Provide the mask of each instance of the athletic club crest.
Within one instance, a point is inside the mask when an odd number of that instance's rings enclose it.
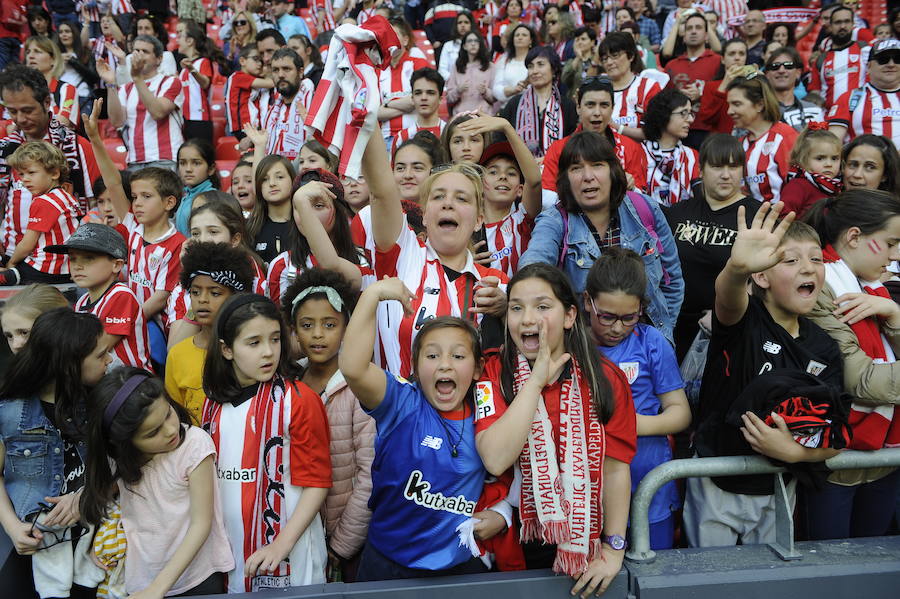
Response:
[[[640,371],[638,362],[622,362],[618,364],[620,369],[625,375],[627,379],[629,384],[633,384],[639,375]]]

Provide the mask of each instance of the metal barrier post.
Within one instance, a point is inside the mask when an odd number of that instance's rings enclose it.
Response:
[[[784,561],[801,559],[801,554],[794,547],[794,533],[793,510],[782,472],[774,475],[775,482],[774,497],[776,516],[776,541],[767,545]]]

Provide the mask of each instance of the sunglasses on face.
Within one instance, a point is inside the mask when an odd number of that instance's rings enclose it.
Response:
[[[875,58],[876,62],[880,65],[886,65],[890,62],[900,65],[900,52],[890,52],[881,54]]]
[[[766,69],[768,71],[778,71],[783,67],[788,70],[799,69],[802,65],[798,63],[790,61],[785,62],[775,62],[770,64]]]
[[[237,26],[243,26],[248,25],[248,21],[246,20],[236,20],[238,21],[234,21],[234,25]]]

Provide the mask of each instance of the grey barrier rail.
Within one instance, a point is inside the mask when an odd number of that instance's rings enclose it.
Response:
[[[632,499],[631,512],[631,546],[625,557],[632,562],[648,562],[655,559],[655,553],[650,547],[648,510],[653,497],[663,484],[679,478],[735,476],[757,474],[773,474],[775,482],[776,518],[776,540],[768,546],[783,560],[798,560],[801,556],[794,546],[793,516],[782,474],[786,472],[786,468],[774,464],[762,456],[728,456],[724,457],[678,459],[664,463],[650,471],[639,484]],[[824,463],[832,470],[900,466],[900,448],[888,448],[875,451],[844,451]]]

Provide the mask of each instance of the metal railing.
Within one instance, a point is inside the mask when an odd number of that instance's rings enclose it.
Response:
[[[631,547],[626,555],[627,559],[636,562],[647,562],[655,559],[655,553],[650,547],[650,537],[648,511],[653,496],[665,483],[680,478],[734,476],[757,474],[773,474],[775,478],[776,530],[776,540],[768,545],[784,560],[800,559],[800,554],[794,548],[793,516],[782,474],[787,471],[784,467],[776,466],[763,456],[728,456],[724,457],[677,459],[664,463],[650,471],[639,484],[632,498],[631,512]],[[845,451],[825,462],[830,470],[900,466],[900,448],[889,448],[876,451]]]

